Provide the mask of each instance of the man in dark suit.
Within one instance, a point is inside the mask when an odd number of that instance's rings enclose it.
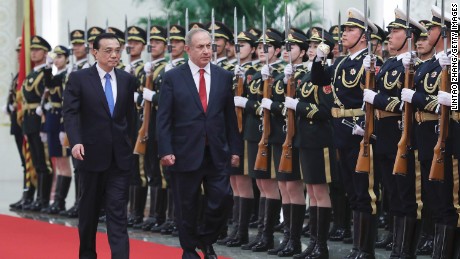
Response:
[[[184,251],[182,258],[200,258],[194,249],[201,248],[206,258],[217,258],[211,244],[216,241],[220,230],[225,226],[229,211],[232,207],[232,196],[229,180],[229,172],[231,166],[235,167],[239,165],[239,156],[242,152],[242,139],[238,132],[235,110],[232,92],[232,74],[217,66],[210,64],[211,54],[211,39],[209,33],[202,29],[192,29],[186,36],[186,50],[190,58],[188,62],[169,71],[165,74],[160,96],[157,118],[157,127],[159,155],[163,166],[168,166],[171,173],[171,183],[177,212],[180,243]],[[202,216],[198,214],[198,198],[201,190],[203,184],[205,195],[205,202]],[[203,220],[196,224],[198,216]]]
[[[124,71],[115,68],[120,58],[120,44],[115,35],[104,33],[95,38],[93,54],[98,62],[92,67],[74,72],[70,76],[64,94],[64,105],[63,109],[65,126],[72,149],[72,156],[79,161],[76,165],[80,174],[81,194],[79,220],[80,258],[96,258],[96,233],[100,208],[104,206],[107,216],[107,229],[109,242],[113,258],[129,258],[129,242],[127,230],[127,205],[130,170],[133,164],[133,149],[130,137],[134,127],[132,117],[134,113],[134,105],[133,94],[137,87],[135,78]]]

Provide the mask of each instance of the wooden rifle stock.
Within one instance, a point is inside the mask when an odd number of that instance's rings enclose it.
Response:
[[[449,119],[449,107],[447,106],[441,105],[441,111],[439,121],[439,133],[438,140],[434,148],[434,153],[432,162],[429,176],[429,180],[434,181],[444,181],[444,175],[445,149],[446,139],[448,135]],[[444,67],[441,74],[441,81],[440,90],[442,91],[449,92],[448,86],[448,70]]]
[[[374,109],[372,104],[365,102],[365,120],[364,135],[362,140],[360,144],[360,149],[356,166],[355,171],[358,173],[365,173],[369,174],[371,170],[370,171],[371,165],[371,160],[370,139],[372,134],[374,130]],[[371,68],[366,73],[366,89],[374,90],[375,80],[375,68],[372,61],[371,63]]]
[[[258,145],[258,151],[255,163],[254,170],[267,171],[268,167],[268,140],[270,133],[270,110],[264,109],[263,114],[263,130],[261,139]],[[264,81],[263,94],[263,98],[271,98],[272,77],[270,77]]]
[[[407,174],[408,163],[409,155],[412,149],[411,138],[412,138],[413,116],[413,108],[412,103],[406,102],[404,104],[404,111],[402,117],[403,130],[400,141],[398,142],[398,146],[397,153],[393,170],[393,175],[399,175],[406,176]],[[414,83],[414,68],[412,63],[405,72],[405,77],[404,88],[413,89]]]
[[[143,121],[141,127],[138,132],[138,135],[133,153],[136,154],[140,155],[144,155],[146,150],[146,145],[148,138],[149,125],[150,121],[151,106],[151,102],[149,101],[144,100],[143,119]],[[153,78],[152,73],[147,77],[146,81],[146,85],[145,87],[150,90],[154,89],[153,88],[152,83]]]
[[[236,109],[237,120],[239,132],[242,133],[243,129],[243,108],[239,107],[234,108]],[[242,96],[243,94],[243,78],[239,76],[237,76],[237,86],[235,90],[235,96]]]
[[[292,163],[293,165],[292,157],[293,159],[292,141],[295,134],[295,112],[291,109],[287,109],[286,133],[286,137],[284,142],[282,146],[282,153],[279,168],[279,172],[286,173],[292,173]],[[287,96],[293,98],[294,98],[295,94],[294,74],[292,74],[288,81],[287,86]]]

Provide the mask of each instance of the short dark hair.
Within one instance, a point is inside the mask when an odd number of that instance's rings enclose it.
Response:
[[[118,39],[116,35],[112,33],[101,33],[103,34],[99,34],[95,39],[93,43],[93,49],[99,49],[100,46],[99,45],[100,40],[105,39],[113,39],[117,40],[120,44],[121,46],[121,44]]]

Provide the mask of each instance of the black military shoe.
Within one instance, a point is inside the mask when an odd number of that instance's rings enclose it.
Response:
[[[216,259],[218,258],[214,250],[212,245],[200,245],[199,249],[203,252],[204,256],[204,259]]]

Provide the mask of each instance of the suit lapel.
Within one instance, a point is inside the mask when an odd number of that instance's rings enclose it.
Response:
[[[193,77],[191,73],[190,67],[189,67],[188,63],[185,63],[185,64],[181,66],[183,77],[184,75],[185,86],[190,92],[192,96],[192,98],[200,109],[201,109],[202,112],[204,112],[201,102],[200,97],[199,99],[199,94],[197,90],[197,86],[195,85]]]
[[[109,116],[110,116],[110,112],[102,83],[97,70],[96,65],[92,65],[94,66],[91,69],[91,76],[90,78],[92,85],[95,89],[96,94],[103,105],[105,109]]]

